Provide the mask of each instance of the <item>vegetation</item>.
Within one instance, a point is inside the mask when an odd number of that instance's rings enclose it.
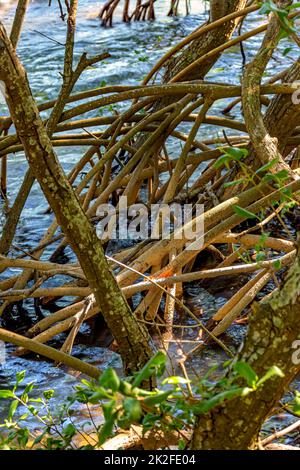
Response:
[[[297,24],[300,13],[299,3],[289,0],[266,1],[209,0],[209,20],[169,49],[150,70],[140,85],[102,84],[99,88],[74,90],[88,69],[110,59],[110,51],[91,57],[84,50],[78,61],[75,53],[78,0],[58,1],[61,20],[67,25],[61,87],[56,99],[38,103],[17,49],[29,1],[19,0],[10,35],[0,21],[0,79],[8,114],[0,118],[1,193],[6,214],[0,241],[0,300],[0,314],[5,321],[15,307],[31,299],[38,318],[28,329],[16,332],[2,324],[0,340],[17,345],[20,356],[31,351],[89,376],[93,381],[85,380],[55,415],[51,410],[52,390],[32,397],[36,385],[30,381],[19,393],[25,374],[20,372],[12,389],[0,390],[0,398],[12,400],[0,432],[2,448],[151,448],[177,446],[181,449],[265,449],[277,434],[262,439],[261,428],[279,403],[292,416],[299,416],[299,391],[288,404],[280,401],[300,370],[297,349],[300,332],[300,287],[299,206],[300,186],[299,159],[299,128],[300,110],[297,82],[300,78],[299,57],[291,49],[299,47]],[[151,216],[142,217],[141,207],[188,205],[190,218],[178,226],[176,214],[170,218],[171,235],[164,237],[165,213],[159,213],[151,220],[152,230],[144,240],[135,239],[129,248],[119,243],[112,255],[109,230],[104,238],[97,236],[96,225],[102,220],[100,211],[110,203],[120,215],[124,198],[138,218],[140,229]],[[93,329],[97,335],[97,320],[108,336],[110,331],[123,364],[124,377],[119,377],[111,367],[103,371],[71,355],[81,327],[95,317]],[[37,245],[27,250],[14,244],[20,217],[36,180],[45,197],[54,219]],[[220,278],[234,292],[210,318],[199,319],[186,302],[184,291],[189,282],[216,284]],[[9,161],[16,152],[24,152],[29,166],[14,202],[10,206],[8,181]],[[228,83],[210,81],[207,76],[217,62],[238,45],[241,51],[242,67],[229,72]],[[123,21],[155,19],[155,1],[123,2]],[[72,415],[82,406],[96,405],[105,422],[86,432],[77,426]],[[199,372],[192,366],[199,355],[205,356],[212,344],[229,357],[223,366]],[[236,350],[224,340],[224,334],[235,324],[247,321],[248,327],[242,343]],[[87,148],[67,174],[60,160],[59,148]],[[104,26],[111,26],[119,0],[110,0],[103,5],[100,15]],[[289,67],[272,75],[269,66],[279,54],[292,62]],[[41,308],[63,298],[65,306],[43,317]],[[253,37],[259,46],[248,60],[243,43]],[[25,424],[31,414],[40,422],[40,430],[35,436]],[[177,15],[180,1],[172,1],[166,14]],[[62,263],[63,254],[70,248],[74,259]],[[181,351],[181,358],[172,358],[174,342]],[[210,125],[211,138],[203,138],[203,126]],[[233,73],[241,73],[240,84],[232,84]],[[238,119],[229,114],[240,105]],[[63,332],[64,340],[60,352],[56,348]],[[253,27],[252,17],[259,18],[260,25]],[[56,337],[58,342],[45,345]],[[201,204],[204,213],[196,212]]]
[[[148,391],[139,387],[152,376],[162,377],[166,364],[166,355],[159,351],[132,379],[122,380],[111,367],[105,371],[97,382],[82,381],[82,385],[78,385],[76,393],[67,400],[55,414],[51,409],[51,399],[55,392],[51,390],[44,391],[42,397],[34,398],[31,394],[35,387],[34,383],[29,382],[21,394],[16,393],[25,376],[25,371],[17,374],[16,383],[12,390],[0,390],[0,397],[11,400],[7,418],[2,426],[4,430],[1,445],[2,449],[39,448],[51,450],[60,449],[108,449],[120,445],[120,435],[108,441],[116,424],[120,429],[128,430],[134,425],[141,425],[135,430],[136,436],[131,444],[139,444],[142,437],[152,440],[155,448],[160,445],[159,440],[162,436],[167,447],[170,443],[170,438],[163,437],[167,435],[182,449],[186,447],[197,416],[204,414],[221,403],[236,397],[245,397],[257,390],[267,381],[276,376],[282,376],[281,370],[273,366],[260,380],[247,363],[235,362],[230,378],[212,381],[215,368],[211,369],[193,388],[193,393],[200,397],[196,399],[188,395],[186,385],[192,390],[190,381],[181,377],[170,376],[162,381],[162,389]],[[105,423],[98,426],[93,422],[83,424],[81,430],[73,424],[72,417],[74,413],[73,405],[80,403],[86,406],[95,405],[101,408]],[[28,431],[25,423],[29,415],[33,415],[43,430],[36,436]],[[26,411],[17,418],[16,414],[19,406]],[[245,386],[241,387],[237,382],[238,378],[244,379]],[[298,414],[296,402],[292,404],[294,412]],[[181,437],[179,442],[177,432]],[[128,438],[125,434],[125,443]]]

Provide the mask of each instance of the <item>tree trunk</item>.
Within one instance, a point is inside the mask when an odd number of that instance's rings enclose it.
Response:
[[[256,391],[243,398],[238,398],[227,402],[208,413],[199,417],[194,431],[191,448],[196,449],[244,450],[257,448],[259,433],[262,425],[276,404],[284,393],[286,388],[300,370],[300,365],[293,362],[293,342],[299,337],[300,329],[300,318],[299,314],[300,302],[300,251],[285,280],[283,287],[270,298],[267,302],[254,305],[250,320],[246,339],[237,360],[247,362],[255,371],[259,377],[263,376],[274,364],[282,370],[284,377],[275,377],[267,381]]]
[[[153,351],[150,338],[146,330],[137,322],[119,288],[105,258],[101,243],[97,236],[95,231],[85,214],[59,163],[46,130],[41,119],[28,82],[26,74],[7,36],[3,26],[0,22],[0,79],[5,83],[6,91],[6,98],[16,130],[23,145],[27,159],[34,175],[38,181],[59,223],[75,253],[89,283],[91,289],[107,323],[119,346],[125,369],[129,372],[135,371],[145,364],[152,355]]]
[[[249,136],[252,145],[255,150],[256,159],[262,165],[268,164],[277,158],[278,162],[271,170],[275,172],[285,169],[292,179],[294,176],[290,168],[284,161],[279,151],[277,139],[272,137],[266,127],[261,110],[260,88],[263,75],[275,49],[278,45],[281,26],[280,20],[276,14],[270,14],[268,28],[263,40],[261,46],[253,60],[245,66],[242,82],[242,98],[243,112],[245,123]],[[282,8],[289,6],[292,0],[280,0],[277,6]]]
[[[300,106],[294,103],[290,96],[284,95],[276,95],[272,100],[266,111],[264,119],[265,125],[272,137],[276,137],[278,141],[278,148],[280,153],[284,154],[288,138],[292,136],[295,127],[299,125],[300,121]],[[291,67],[284,77],[283,82],[288,83],[293,83],[300,80],[300,56]]]
[[[185,49],[169,61],[166,70],[163,81],[167,82],[189,65],[196,60],[212,50],[228,41],[231,37],[239,21],[239,17],[234,20],[228,21],[219,27],[206,33],[195,40]],[[236,11],[243,9],[246,6],[247,0],[210,0],[210,21],[214,21]],[[180,81],[200,80],[204,78],[207,73],[218,59],[220,55],[219,53],[203,62],[198,66],[194,68],[192,72],[187,75],[182,77]]]
[[[294,103],[290,96],[284,95],[276,95],[269,105],[263,118],[263,123],[266,130],[271,138],[276,139],[277,147],[280,154],[284,157],[293,149],[287,147],[287,140],[292,136],[295,129],[300,124],[300,106]],[[247,146],[248,156],[244,161],[251,169],[254,173],[262,164],[251,141]],[[285,83],[293,83],[300,80],[300,59],[299,57],[287,72],[282,80]],[[226,189],[221,188],[222,193],[217,195],[222,201],[232,197],[240,192],[241,186],[237,185]],[[228,174],[227,181],[237,180],[245,176],[240,170],[239,165],[235,165]],[[244,115],[246,119],[247,111]]]

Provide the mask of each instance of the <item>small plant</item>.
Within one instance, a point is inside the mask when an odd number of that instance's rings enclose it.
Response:
[[[224,402],[239,396],[243,397],[253,392],[273,376],[282,376],[281,372],[275,365],[260,380],[249,364],[241,362],[233,364],[229,361],[223,364],[223,368],[230,368],[230,373],[218,379],[214,378],[217,366],[212,367],[203,378],[194,383],[182,377],[172,376],[161,380],[161,385],[153,390],[144,390],[141,385],[152,378],[161,378],[165,371],[166,363],[166,355],[160,351],[132,378],[120,379],[113,368],[107,369],[100,377],[98,381],[83,380],[74,393],[54,416],[51,410],[50,402],[54,394],[53,390],[45,391],[41,398],[32,398],[31,394],[35,387],[32,382],[27,384],[22,394],[18,394],[18,388],[25,378],[25,372],[17,374],[16,383],[12,390],[0,390],[0,398],[11,400],[7,417],[1,425],[0,448],[5,449],[36,448],[57,449],[83,449],[98,448],[113,435],[117,428],[128,429],[134,424],[140,425],[144,432],[162,430],[166,436],[169,432],[192,428],[197,415],[205,413]],[[94,422],[93,443],[82,442],[82,431],[72,422],[73,406],[77,402],[89,407],[91,404],[100,406],[105,422],[98,427]],[[27,429],[26,422],[30,414],[39,424],[40,431],[37,436]],[[180,438],[179,447],[184,448],[187,443]],[[16,410],[22,406],[22,413],[16,418]]]
[[[299,7],[300,5],[299,1],[291,5],[288,5],[284,8],[279,8],[273,0],[264,0],[261,4],[260,14],[268,14],[273,13],[277,15],[279,19],[282,26],[280,33],[280,38],[283,38],[287,36],[291,33],[295,33],[296,31],[294,24],[294,19],[290,19],[288,16],[291,11]]]

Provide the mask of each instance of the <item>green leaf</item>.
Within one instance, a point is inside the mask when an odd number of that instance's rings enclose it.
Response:
[[[262,232],[260,236],[259,243],[260,245],[264,245],[270,235],[270,233],[268,232]]]
[[[98,387],[96,392],[94,392],[91,396],[87,397],[88,399],[87,401],[91,403],[95,404],[104,399],[108,399],[112,398],[110,393],[106,391],[103,387]]]
[[[293,5],[289,5],[285,8],[288,10],[290,10],[300,8],[300,2],[296,2],[296,3],[291,4]]]
[[[282,16],[283,15],[287,15],[287,11],[284,10],[278,7],[277,6],[272,0],[264,0],[262,4],[262,8],[259,11],[259,13],[264,14],[268,14],[272,12],[274,12]]]
[[[274,261],[273,265],[274,269],[278,270],[281,269],[282,263],[281,265],[281,261],[282,260],[278,259]]]
[[[20,384],[24,379],[26,374],[26,370],[22,370],[24,371],[18,372],[16,374],[16,380],[17,384]]]
[[[45,390],[43,393],[43,395],[46,400],[50,400],[54,395],[55,391],[54,393],[54,390],[50,390],[52,389],[48,390]]]
[[[141,370],[141,371],[137,373],[131,387],[139,387],[142,382],[148,379],[155,374],[158,376],[161,376],[165,369],[166,361],[166,354],[162,351],[158,351],[147,363]]]
[[[282,193],[283,197],[282,199],[286,201],[287,200],[289,200],[293,198],[292,190],[289,188],[285,188],[281,190],[281,195]],[[292,202],[294,203],[293,200]]]
[[[181,438],[180,440],[179,438],[178,445],[178,450],[185,450],[186,444],[185,440]]]
[[[124,399],[123,404],[124,410],[128,419],[133,422],[139,422],[141,418],[142,414],[142,411],[141,406],[139,401],[138,399],[129,397]]]
[[[29,438],[29,430],[25,428],[26,429],[20,429],[18,433],[18,437],[17,439],[20,446],[25,447],[27,445]]]
[[[217,67],[210,70],[210,75],[214,75],[224,71],[224,67]]]
[[[248,150],[246,149],[239,148],[233,147],[229,147],[224,149],[223,148],[219,149],[225,154],[218,158],[218,159],[214,164],[214,168],[218,169],[222,167],[222,166],[226,166],[228,169],[230,161],[239,161],[246,157],[248,154]]]
[[[256,262],[260,262],[265,260],[266,259],[266,255],[265,253],[261,251],[262,252],[257,253],[255,258],[256,260]]]
[[[113,431],[114,424],[116,420],[116,415],[113,415],[109,418],[111,419],[106,420],[102,427],[100,431],[98,441],[99,439],[99,445],[101,445],[112,435]]]
[[[172,391],[168,390],[170,391],[159,392],[154,395],[146,397],[144,400],[144,403],[149,406],[153,406],[158,405],[162,403],[167,400],[167,399],[172,393]]]
[[[243,184],[245,182],[245,178],[240,178],[242,179],[235,180],[224,184],[223,187],[226,188],[234,186],[239,184]]]
[[[178,376],[172,376],[168,377],[162,381],[162,385],[169,384],[173,385],[182,384],[186,384],[191,382],[191,381],[182,377]]]
[[[34,382],[31,382],[27,384],[24,390],[24,393],[29,393],[33,390],[34,386]]]
[[[276,179],[275,175],[270,173],[267,173],[263,176],[262,181],[264,182],[268,182],[276,180]]]
[[[261,386],[262,384],[271,378],[275,376],[280,377],[284,377],[284,373],[281,370],[281,369],[276,366],[272,366],[267,372],[257,383],[257,387]]]
[[[293,412],[298,415],[300,415],[300,395],[298,391],[296,391],[295,394],[294,402],[293,407]]]
[[[8,413],[8,419],[11,420],[12,420],[13,417],[18,407],[19,403],[19,401],[17,400],[13,400],[10,406]]]
[[[29,402],[28,401],[28,394],[24,393],[23,393],[21,397],[22,401],[25,403]]]
[[[85,379],[82,379],[81,382],[82,384],[89,388],[91,388],[92,384],[91,382]]]
[[[29,415],[30,414],[26,413],[24,414],[19,417],[19,421],[26,420],[28,417]]]
[[[288,170],[284,169],[280,170],[279,172],[275,173],[275,175],[278,179],[282,180],[286,180],[288,178],[289,174]]]
[[[99,384],[105,389],[109,389],[113,391],[114,392],[118,391],[120,384],[120,380],[118,376],[113,368],[107,368],[100,377],[99,380]]]
[[[288,47],[284,49],[282,53],[283,56],[285,56],[294,49],[291,48],[293,47]]]
[[[120,393],[121,393],[126,396],[127,395],[131,395],[132,393],[132,385],[130,384],[125,380],[121,380],[119,389]]]
[[[33,443],[33,446],[41,442],[42,440],[48,432],[48,431],[47,427],[41,434],[36,437]]]
[[[258,379],[258,376],[249,364],[245,362],[240,361],[236,363],[235,363],[233,367],[240,377],[244,378],[247,382],[248,387],[253,387],[256,383]]]
[[[105,403],[102,404],[102,407],[103,413],[105,420],[109,420],[112,415],[115,414],[116,410],[116,401],[114,400],[110,400],[109,402]]]
[[[213,166],[216,169],[218,169],[222,167],[222,166],[226,166],[228,169],[230,159],[229,159],[227,155],[223,155],[217,159]]]
[[[274,159],[261,167],[256,171],[256,175],[257,174],[264,172],[268,170],[277,164],[279,160],[280,159],[276,158]]]
[[[38,409],[31,405],[30,406],[29,404],[28,409],[34,416],[38,415],[39,412]]]
[[[224,402],[225,400],[229,400],[241,395],[244,391],[244,388],[235,388],[230,390],[222,392],[218,394],[207,400],[204,400],[193,407],[193,410],[195,414],[200,414],[207,413],[208,411]]]
[[[145,431],[151,429],[155,426],[156,422],[159,421],[160,417],[161,417],[160,414],[151,413],[147,413],[144,418],[142,422],[143,430]]]
[[[14,396],[13,392],[10,390],[0,390],[0,399],[3,398],[1,399],[13,398]]]
[[[34,382],[31,382],[27,384],[21,396],[21,398],[26,404],[28,400],[28,394],[33,390],[34,386]]]
[[[230,157],[232,159],[236,161],[237,161],[241,160],[247,156],[248,156],[248,150],[244,148],[231,147],[227,147],[229,148],[224,149],[226,155]]]
[[[237,205],[236,204],[233,208],[236,214],[244,218],[249,219],[254,219],[258,217],[253,213]]]
[[[63,433],[64,437],[71,439],[76,433],[76,429],[74,425],[70,423],[65,427],[67,428],[64,428]]]
[[[29,402],[34,403],[43,403],[43,401],[41,397],[37,397],[39,398],[31,398],[30,397]]]

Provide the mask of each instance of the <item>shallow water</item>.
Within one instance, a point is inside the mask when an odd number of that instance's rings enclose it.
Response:
[[[105,83],[109,85],[124,84],[138,84],[152,66],[172,45],[198,27],[208,17],[205,12],[204,1],[192,0],[193,15],[170,18],[165,16],[168,0],[160,0],[157,4],[157,20],[153,22],[142,22],[126,25],[120,22],[117,15],[113,28],[101,28],[97,14],[100,4],[86,0],[82,0],[80,4],[77,27],[75,55],[78,59],[83,51],[87,51],[91,56],[107,51],[111,54],[111,58],[85,71],[74,91],[81,91],[99,86]],[[64,49],[59,43],[63,43],[65,39],[65,23],[60,20],[55,1],[50,9],[46,0],[32,0],[19,45],[18,52],[26,68],[34,95],[39,102],[55,98],[61,83],[61,73]],[[35,184],[21,217],[15,242],[24,249],[30,248],[39,241],[52,219],[52,215],[45,214],[45,200],[37,184]],[[239,48],[233,47],[225,53],[206,77],[211,80],[221,82],[238,83],[242,66]],[[27,165],[23,152],[9,156],[8,175],[8,197],[11,202],[17,193]],[[82,148],[57,148],[60,161],[67,173],[74,163],[83,152]],[[257,36],[244,44],[247,59],[251,58],[260,42]],[[216,137],[216,130],[204,124],[199,132],[199,137]],[[269,67],[273,71],[275,66],[279,70],[290,63],[288,57],[278,58],[275,63],[271,63]],[[13,8],[2,19],[9,30],[13,15]],[[224,107],[227,100],[219,100],[214,108],[217,115]],[[257,26],[262,20],[252,15],[250,22]],[[6,108],[0,98],[0,114],[7,114]],[[170,152],[171,156],[178,155],[178,148],[171,145]],[[89,116],[97,116],[97,111],[95,111]],[[45,250],[45,257],[49,256],[49,251]],[[283,42],[281,50],[287,45]],[[218,135],[222,134],[221,128]],[[41,35],[46,34],[48,38]]]
[[[205,1],[191,0],[193,15],[176,18],[169,18],[165,16],[168,0],[158,0],[157,5],[157,19],[154,23],[144,22],[127,25],[121,23],[117,14],[113,29],[101,28],[97,14],[101,2],[80,0],[76,41],[76,59],[85,50],[92,56],[108,50],[112,58],[87,70],[73,91],[80,91],[106,84],[138,84],[152,66],[169,48],[196,28],[206,19]],[[39,102],[55,98],[61,82],[61,71],[64,49],[61,44],[65,39],[65,24],[60,20],[56,1],[50,9],[46,0],[33,0],[30,5],[18,50],[20,56],[26,68],[34,95]],[[72,388],[76,380],[64,370],[55,368],[47,362],[14,357],[7,353],[7,361],[0,366],[0,387],[9,387],[17,371],[27,369],[30,380],[36,380],[41,390],[54,387],[60,391],[57,400],[66,395]],[[35,184],[21,217],[14,243],[24,249],[29,249],[36,245],[51,222],[53,216],[46,213],[47,204],[37,184]],[[226,52],[207,76],[212,81],[238,83],[242,68],[241,55],[238,47],[234,47]],[[75,355],[101,368],[113,365],[121,367],[116,354],[102,348],[77,345],[74,349]],[[27,167],[26,159],[22,153],[9,156],[8,171],[8,197],[11,203],[17,193]],[[213,314],[226,300],[220,296],[217,300],[195,284],[187,288],[194,311],[201,308],[208,314]],[[84,152],[79,148],[58,148],[57,153],[64,168],[67,173]],[[208,368],[216,358],[220,361],[220,354],[211,351],[203,358],[197,358],[192,365],[199,373]],[[255,53],[259,43],[258,37],[244,43],[247,60]],[[290,62],[289,57],[278,57],[268,68],[278,70],[287,67]],[[6,9],[0,16],[9,30],[13,15],[6,1]],[[202,126],[198,137],[210,136],[215,138],[215,132],[208,126]],[[233,344],[240,342],[243,327],[232,330]],[[222,99],[215,107],[215,113],[220,114],[227,101]],[[28,312],[34,317],[32,302],[27,300],[24,304]],[[262,20],[253,15],[249,21],[257,26]],[[0,99],[0,114],[7,114],[7,109]],[[172,355],[180,354],[175,343],[171,348]],[[178,149],[171,145],[170,150],[171,157],[178,153]],[[50,252],[46,248],[43,256],[46,260]],[[288,45],[283,42],[281,51]],[[57,305],[62,306],[64,301],[58,301]],[[12,271],[6,271],[5,275],[11,275]],[[67,255],[72,256],[69,250]]]

